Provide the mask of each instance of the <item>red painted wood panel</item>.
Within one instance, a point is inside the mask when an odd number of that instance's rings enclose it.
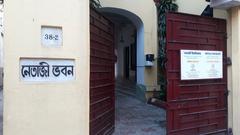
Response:
[[[114,76],[114,35],[114,30],[113,23],[111,22],[102,15],[93,9],[91,9],[90,12],[90,135],[109,135],[113,133],[114,129],[115,113],[114,108],[115,110],[115,101],[114,88],[115,88],[114,81],[115,83]]]
[[[176,13],[167,13],[167,45],[166,50],[167,54],[166,75],[168,83],[167,88],[167,131],[168,135],[189,135],[222,134],[226,134],[227,128],[227,98],[225,93],[227,92],[227,67],[224,63],[223,68],[224,74],[222,79],[195,80],[187,81],[182,81],[180,77],[180,49],[193,50],[210,50],[223,51],[224,58],[226,58],[226,21],[224,20],[198,16]]]

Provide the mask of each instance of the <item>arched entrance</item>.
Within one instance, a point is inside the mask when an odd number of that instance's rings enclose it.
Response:
[[[144,76],[145,68],[145,57],[144,50],[145,38],[144,25],[142,20],[135,14],[129,11],[123,9],[115,8],[101,8],[97,10],[102,14],[107,18],[114,23],[114,40],[115,54],[117,57],[117,61],[115,65],[115,77],[116,81],[115,86],[115,116],[115,129],[113,135],[128,134],[147,134],[145,133],[154,134],[165,134],[165,110],[147,104],[135,98],[141,95],[136,91],[141,91],[136,88],[136,84],[145,84]],[[97,130],[94,130],[97,124],[93,123],[91,133],[94,134],[98,134]],[[112,114],[107,114],[109,115],[103,117],[101,121],[107,121],[108,117],[112,117]],[[98,91],[96,90],[95,92],[91,92],[93,98]],[[111,104],[113,100],[105,102],[105,104]],[[105,94],[103,100],[110,97],[106,94]],[[91,107],[92,113],[90,114],[94,114],[94,107]],[[124,83],[119,83],[119,79],[125,81]],[[130,84],[129,82],[134,82],[134,84]],[[109,131],[113,131],[111,127]],[[112,119],[109,122],[111,125]],[[105,91],[110,90],[106,88]],[[99,35],[101,38],[102,34]]]
[[[138,84],[145,84],[144,81],[144,67],[145,63],[144,48],[144,26],[142,20],[135,14],[126,10],[118,8],[112,8],[106,7],[104,8],[100,8],[99,11],[109,18],[114,22],[115,26],[115,42],[116,54],[118,58],[118,60],[116,66],[116,72],[115,74],[116,78],[127,79],[133,81],[133,80]]]

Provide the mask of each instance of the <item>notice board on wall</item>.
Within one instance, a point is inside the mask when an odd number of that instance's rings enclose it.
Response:
[[[219,79],[223,78],[223,52],[221,51],[216,51],[196,50],[181,50],[180,54],[181,56],[181,80],[187,80],[214,79]]]

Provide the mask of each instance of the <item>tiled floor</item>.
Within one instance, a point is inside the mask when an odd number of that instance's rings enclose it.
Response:
[[[117,92],[116,95],[116,124],[115,131],[114,135],[163,135],[167,134],[165,129],[166,123],[165,118],[166,120],[166,114],[165,110],[156,107],[142,102],[136,99],[131,96],[126,95],[119,92]]]

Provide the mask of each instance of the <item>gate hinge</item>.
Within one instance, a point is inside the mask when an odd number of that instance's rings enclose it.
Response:
[[[229,128],[228,131],[227,135],[233,135],[233,133],[232,128]]]
[[[231,66],[232,65],[232,61],[230,57],[225,57],[224,60],[224,64],[228,65],[226,66]]]
[[[226,90],[224,93],[225,96],[229,96],[230,90]]]
[[[224,39],[228,39],[228,37],[227,32],[224,37],[226,38]]]

